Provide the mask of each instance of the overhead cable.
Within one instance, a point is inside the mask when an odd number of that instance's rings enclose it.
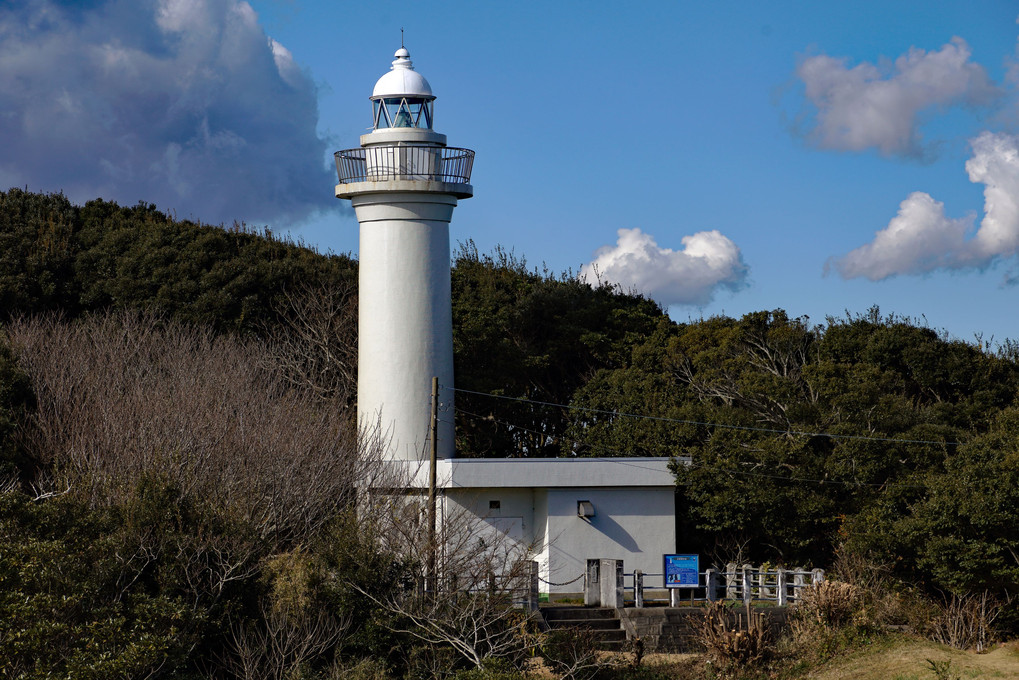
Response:
[[[728,467],[706,465],[702,463],[688,463],[688,469],[701,469],[726,474],[748,477],[763,478],[789,482],[796,482],[857,487],[923,489],[924,485],[893,482],[883,482],[879,483],[826,479],[791,477],[754,472],[734,470]],[[548,434],[486,416],[465,411],[457,410],[461,415],[489,422],[493,422],[515,430],[548,437]],[[590,446],[616,454],[622,459],[629,457],[617,450],[603,445],[589,445],[567,439],[569,443],[580,446]],[[638,465],[632,467],[644,467]]]
[[[544,401],[500,395],[457,388],[452,388],[457,392],[536,405],[555,407],[563,409],[597,414],[678,424],[690,425],[746,431],[851,440],[951,446],[959,446],[962,442],[894,438],[862,435],[850,435],[757,427],[687,420],[590,408]]]

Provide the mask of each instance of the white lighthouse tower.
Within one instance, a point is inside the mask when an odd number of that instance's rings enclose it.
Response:
[[[362,427],[380,426],[387,443],[387,455],[391,460],[428,461],[431,447],[432,378],[439,377],[439,401],[448,417],[438,418],[436,458],[453,458],[454,436],[452,417],[453,389],[453,356],[450,285],[449,223],[458,200],[473,196],[470,180],[474,151],[446,146],[446,136],[433,131],[434,95],[426,79],[414,69],[406,48],[397,50],[391,69],[377,81],[372,94],[373,130],[360,138],[360,147],[335,153],[339,181],[335,191],[337,198],[350,199],[359,223],[359,296],[358,417]]]

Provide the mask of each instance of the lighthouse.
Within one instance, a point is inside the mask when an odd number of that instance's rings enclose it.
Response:
[[[338,181],[335,197],[350,200],[359,224],[359,287],[357,412],[361,428],[379,428],[386,444],[386,457],[395,461],[428,461],[432,445],[432,377],[438,377],[438,401],[443,415],[437,419],[436,457],[443,460],[454,456],[453,403],[453,352],[450,283],[449,224],[458,201],[474,195],[470,180],[474,151],[446,146],[446,136],[433,131],[435,97],[427,80],[414,68],[408,51],[402,47],[395,53],[391,68],[376,82],[371,97],[372,131],[360,137],[360,147],[335,152]]]
[[[675,551],[676,521],[675,481],[664,458],[454,458],[453,359],[450,282],[449,223],[458,200],[472,197],[471,175],[474,151],[446,146],[446,136],[433,131],[435,97],[426,79],[414,69],[407,50],[400,47],[389,71],[377,81],[372,94],[372,131],[360,137],[360,147],[336,152],[337,198],[350,200],[360,226],[359,288],[358,415],[362,429],[379,427],[386,443],[385,457],[409,473],[407,489],[429,490],[430,529],[435,536],[436,517],[473,517],[472,533],[505,550],[508,557],[537,560],[542,592],[578,597],[590,558],[624,560],[627,568],[654,574],[661,570],[661,555]],[[432,377],[438,377],[438,417],[433,419]],[[434,443],[437,463],[429,464]]]

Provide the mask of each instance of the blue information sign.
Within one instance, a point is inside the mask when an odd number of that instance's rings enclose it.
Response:
[[[665,587],[670,588],[695,588],[699,586],[699,555],[668,554],[664,556],[664,569]]]

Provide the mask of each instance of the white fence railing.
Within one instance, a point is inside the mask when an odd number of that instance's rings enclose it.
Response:
[[[803,589],[824,580],[824,569],[762,567],[749,564],[738,565],[731,563],[723,570],[709,569],[699,573],[697,586],[667,588],[662,573],[647,573],[637,570],[627,573],[622,570],[622,560],[589,560],[584,586],[585,605],[622,607],[628,604],[639,608],[649,604],[679,606],[683,603],[708,602],[725,599],[747,602],[772,602],[780,606],[791,605],[801,599]]]

